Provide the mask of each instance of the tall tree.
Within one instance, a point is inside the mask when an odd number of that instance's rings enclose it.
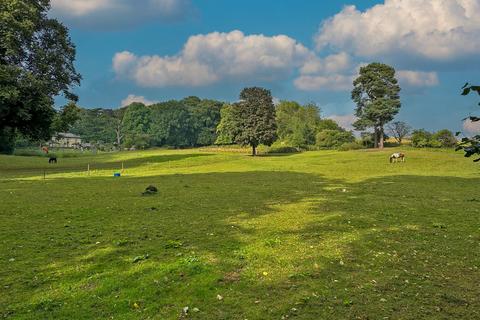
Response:
[[[146,147],[146,141],[149,134],[152,121],[152,113],[151,109],[143,104],[144,103],[135,102],[126,107],[123,117],[122,129],[129,146],[134,146],[138,143],[141,143],[143,147]]]
[[[392,121],[395,115],[399,112],[401,105],[399,94],[400,90],[397,79],[395,77],[395,68],[381,63],[372,63],[361,68],[359,76],[353,82],[354,88],[352,91],[352,99],[356,104],[355,116],[359,119],[354,123],[354,127],[358,130],[364,130],[372,127],[374,131],[375,147],[383,148],[384,142],[384,127],[388,122]]]
[[[462,139],[457,148],[457,150],[463,150],[465,153],[465,157],[470,157],[475,155],[480,156],[480,134],[474,135],[476,136],[462,138]],[[471,85],[467,83],[462,89],[463,89],[462,95],[466,96],[472,92],[477,92],[480,96],[480,86],[475,85]],[[472,122],[480,122],[480,116],[471,116],[463,120],[468,120]],[[475,159],[474,158],[474,162],[480,162],[480,157]],[[458,136],[461,133],[457,133]]]
[[[400,121],[396,121],[388,125],[388,128],[390,133],[395,139],[398,143],[399,144],[401,144],[404,138],[411,132],[411,128],[409,125],[404,122]]]
[[[17,133],[33,139],[49,139],[51,124],[54,118],[53,97],[62,94],[69,100],[77,101],[77,97],[70,91],[71,87],[79,84],[81,78],[74,68],[75,48],[69,37],[67,28],[55,19],[49,18],[47,13],[50,8],[50,0],[1,0],[0,5],[0,135],[0,151],[11,151],[11,142]]]
[[[261,144],[270,146],[276,139],[276,129],[275,108],[270,90],[258,87],[244,88],[240,94],[240,102],[237,103],[239,120],[239,133],[235,138],[236,142],[245,145],[250,145],[252,148],[252,155],[256,156],[256,148]]]

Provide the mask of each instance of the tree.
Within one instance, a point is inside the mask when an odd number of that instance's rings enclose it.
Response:
[[[240,94],[240,102],[237,103],[239,120],[239,132],[235,138],[236,142],[242,145],[250,145],[252,148],[252,155],[255,156],[258,145],[262,144],[270,146],[276,139],[276,132],[275,109],[270,91],[259,87],[244,88]]]
[[[124,118],[126,108],[122,108],[115,110],[111,111],[111,116],[113,120],[115,136],[115,144],[118,149],[122,148],[121,147],[124,136],[123,130]]]
[[[114,110],[97,108],[95,109],[80,109],[79,114],[79,120],[71,127],[70,131],[81,136],[84,141],[95,144],[105,143],[110,144],[115,144],[115,133]]]
[[[315,144],[315,135],[320,122],[321,122],[319,108],[314,104],[309,104],[302,106],[298,103],[294,101],[281,101],[276,108],[276,117],[278,138],[292,146],[297,147],[304,147]]]
[[[379,63],[372,63],[368,65],[360,68],[360,75],[353,81],[354,88],[352,91],[352,99],[356,104],[355,116],[359,119],[354,123],[354,127],[358,130],[364,130],[372,127],[374,131],[375,147],[383,148],[384,142],[384,127],[388,122],[392,121],[395,115],[399,112],[401,105],[399,94],[400,88],[395,77],[395,69],[387,65]]]
[[[220,111],[220,121],[216,129],[217,137],[215,143],[221,145],[226,145],[235,143],[235,139],[239,131],[240,126],[239,121],[239,115],[235,104],[224,104]]]
[[[188,147],[195,145],[195,134],[192,122],[192,117],[187,106],[180,101],[173,100],[149,106],[152,110],[152,120],[150,132],[153,139],[153,143],[158,146]]]
[[[74,102],[70,102],[62,108],[55,116],[52,123],[52,131],[56,133],[61,132],[66,132],[70,131],[71,127],[80,119],[80,114],[81,110]]]
[[[152,119],[151,115],[152,113],[150,108],[146,106],[142,103],[135,102],[127,106],[123,118],[123,122],[122,129],[124,133],[126,139],[129,143],[129,145],[134,145],[134,141],[141,141],[143,144],[147,139],[144,137],[149,134]]]
[[[181,102],[186,105],[191,117],[191,123],[193,127],[193,140],[191,144],[195,146],[213,145],[217,138],[216,128],[220,121],[220,111],[224,103],[214,100],[210,100],[206,99],[202,100],[196,97],[189,97],[182,100]]]
[[[48,12],[50,5],[48,0],[25,1],[19,0],[1,0],[0,5],[0,141],[0,151],[7,152],[12,151],[12,142],[17,133],[36,140],[50,138],[51,124],[55,116],[53,97],[62,94],[69,100],[76,101],[77,97],[70,92],[71,86],[79,84],[81,78],[74,68],[75,48],[69,37],[67,28],[56,20],[48,17]]]
[[[457,143],[457,140],[454,135],[450,130],[446,129],[442,129],[433,134],[432,139],[436,141],[440,146],[446,148],[450,148],[454,147]]]
[[[411,129],[409,125],[404,122],[400,121],[396,121],[388,125],[388,128],[390,133],[395,139],[398,143],[399,144],[401,144],[404,138],[410,133]]]
[[[465,153],[465,157],[470,157],[476,155],[480,156],[480,133],[472,137],[464,137],[458,145],[456,149],[459,150],[463,150]],[[480,86],[470,85],[468,83],[462,88],[463,90],[462,95],[466,96],[472,92],[477,92],[480,96]],[[468,120],[472,122],[476,122],[480,121],[480,117],[476,116],[471,116],[463,120]],[[474,162],[480,162],[480,157],[475,159],[474,158]],[[457,137],[458,135],[461,133],[457,133]]]
[[[422,148],[428,147],[432,147],[432,143],[433,137],[432,133],[429,132],[424,129],[417,129],[412,132],[411,141],[413,147]]]
[[[322,148],[337,148],[347,143],[351,143],[355,141],[355,138],[352,132],[343,130],[333,130],[327,129],[319,132],[316,137],[316,143],[317,147]]]

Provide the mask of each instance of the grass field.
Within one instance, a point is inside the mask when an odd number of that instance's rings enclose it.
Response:
[[[340,152],[324,151],[287,155],[251,157],[240,153],[226,153],[206,149],[176,151],[156,150],[59,159],[59,164],[49,166],[46,158],[0,156],[0,318],[15,319],[369,319],[480,319],[480,166],[452,151],[408,150],[406,163],[388,164],[388,156],[393,150]],[[151,183],[159,188],[158,195],[142,196],[141,192]],[[125,169],[121,178],[112,178],[113,173],[120,170],[122,163]]]

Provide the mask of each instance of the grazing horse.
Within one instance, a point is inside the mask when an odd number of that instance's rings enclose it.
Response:
[[[403,153],[393,153],[389,158],[390,163],[401,161],[401,162],[405,162],[405,154]]]
[[[56,165],[57,161],[57,157],[50,157],[48,163],[49,161],[49,164],[55,163]]]

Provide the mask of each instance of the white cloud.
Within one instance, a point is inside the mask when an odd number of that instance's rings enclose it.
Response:
[[[324,22],[315,38],[317,49],[321,50],[326,47],[331,47],[363,57],[388,57],[398,60],[417,57],[441,61],[457,59],[463,57],[478,55],[480,48],[480,1],[476,0],[386,0],[384,4],[377,5],[363,12],[358,11],[355,6],[347,6],[338,14]]]
[[[350,56],[344,52],[339,53],[330,55],[323,59],[315,56],[306,61],[300,70],[302,74],[306,75],[306,74],[329,73],[334,73],[347,70],[351,67],[352,63]]]
[[[304,46],[288,36],[280,35],[270,37],[262,35],[245,35],[240,31],[236,30],[228,33],[213,32],[208,34],[191,36],[180,53],[174,56],[137,56],[127,51],[116,54],[113,59],[113,68],[118,76],[133,80],[139,85],[145,87],[190,86],[204,86],[222,81],[241,80],[249,80],[272,81],[286,79],[292,75],[294,71],[312,57],[313,53]]]
[[[396,76],[401,86],[405,85],[413,87],[430,87],[438,85],[439,81],[438,76],[436,72],[426,72],[406,70],[401,70],[396,72]]]
[[[294,83],[297,88],[301,90],[308,91],[313,91],[317,90],[326,89],[336,91],[346,91],[352,89],[353,87],[352,83],[354,79],[354,76],[337,74],[333,74],[331,75],[302,75],[296,79],[295,79]]]
[[[162,22],[181,19],[192,12],[190,0],[85,0],[51,0],[52,14],[72,25],[84,27],[106,27],[108,28],[130,26],[136,24],[153,21],[158,21]]]
[[[329,119],[331,119],[338,123],[339,125],[347,130],[354,130],[353,125],[353,123],[358,119],[352,114],[348,114],[346,115],[333,115],[326,117]]]
[[[474,122],[470,121],[472,120],[466,119],[463,124],[463,128],[467,133],[472,134],[480,134],[480,121]]]
[[[143,103],[143,104],[148,106],[149,105],[156,103],[156,101],[149,100],[147,99],[143,96],[139,96],[132,94],[131,94],[121,101],[121,107],[124,107],[129,105],[135,102],[138,102]]]

